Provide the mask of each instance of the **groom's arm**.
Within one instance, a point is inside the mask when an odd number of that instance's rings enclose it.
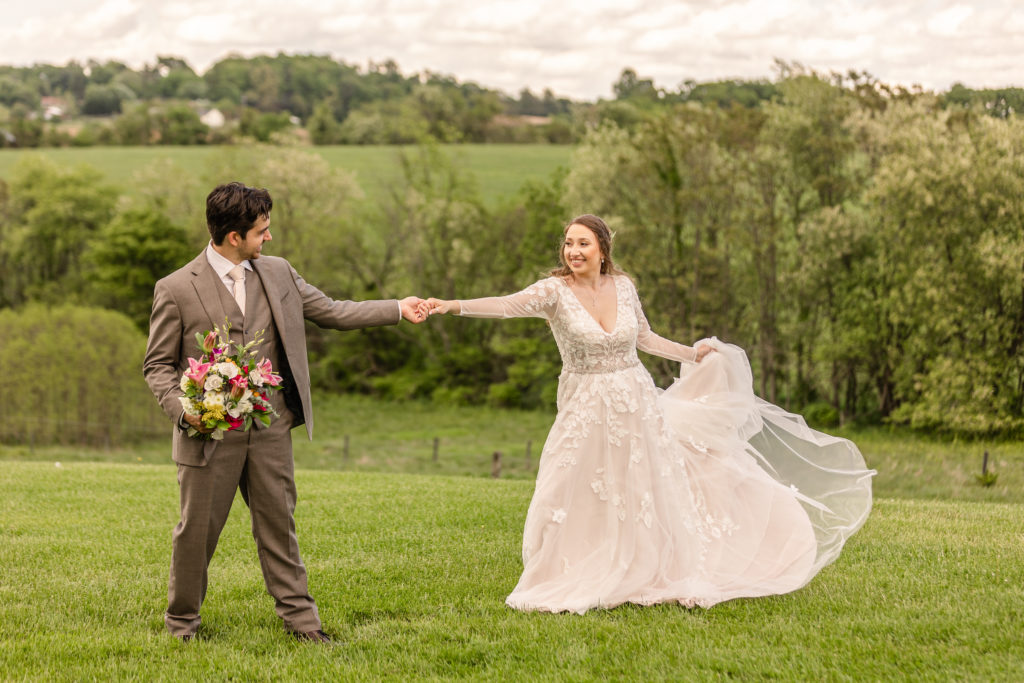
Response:
[[[402,319],[402,311],[399,301],[395,299],[362,301],[334,300],[315,287],[306,282],[289,264],[290,274],[301,299],[303,310],[303,317],[324,328],[347,330],[397,324]]]
[[[143,366],[143,372],[148,385],[164,411],[172,421],[179,425],[183,410],[179,399],[182,395],[178,365],[181,355],[182,331],[182,319],[179,308],[166,283],[158,282],[155,289],[149,336]]]

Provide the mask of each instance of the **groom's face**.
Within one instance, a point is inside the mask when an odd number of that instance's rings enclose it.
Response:
[[[242,260],[249,259],[259,259],[262,247],[265,242],[269,242],[272,238],[270,231],[270,221],[269,216],[264,216],[257,219],[253,226],[246,234],[245,238],[241,240],[238,249],[239,255]]]

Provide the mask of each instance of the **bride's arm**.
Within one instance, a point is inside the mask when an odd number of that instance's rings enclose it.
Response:
[[[551,320],[557,307],[557,282],[550,278],[536,282],[520,292],[504,296],[473,299],[444,301],[435,299],[428,300],[427,304],[431,313],[450,313],[467,317],[504,319],[518,317],[538,317]]]
[[[643,311],[638,297],[634,288],[633,292],[635,308],[639,326],[637,342],[637,348],[647,353],[679,362],[698,363],[709,353],[715,350],[712,346],[705,344],[696,349],[667,339],[653,332]]]

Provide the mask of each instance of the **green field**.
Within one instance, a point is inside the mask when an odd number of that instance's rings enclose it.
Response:
[[[501,478],[533,480],[543,441],[554,419],[553,411],[518,411],[480,406],[454,406],[425,402],[388,403],[361,396],[334,396],[321,394],[314,397],[316,431],[314,441],[309,443],[301,429],[292,433],[297,468],[369,473],[387,472],[491,477],[493,452],[502,452]],[[869,466],[879,470],[873,487],[877,495],[883,497],[1015,503],[1024,504],[1024,446],[1016,442],[968,441],[926,436],[903,429],[874,428],[835,430],[858,444]],[[89,462],[168,464],[170,439],[161,437],[126,448],[98,450],[69,447],[0,446],[0,461]],[[990,454],[990,467],[1000,475],[992,487],[982,487],[977,481],[985,451]],[[434,439],[438,439],[438,458],[434,461]],[[348,438],[348,456],[344,447]]]
[[[476,177],[482,194],[486,200],[492,203],[515,192],[527,180],[546,181],[557,167],[568,165],[572,147],[555,145],[501,145],[447,145],[442,148]],[[206,147],[151,146],[138,147],[49,148],[37,150],[0,150],[0,178],[7,179],[16,160],[27,154],[39,154],[63,165],[87,164],[96,167],[115,185],[124,187],[137,171],[159,159],[167,159],[197,177],[203,176],[210,159],[224,148]],[[369,198],[375,198],[398,174],[398,155],[403,148],[392,146],[325,146],[302,148],[312,154],[318,154],[334,166],[355,172],[357,179]]]
[[[1024,643],[1019,636],[1024,600],[1024,560],[1019,527],[1024,505],[881,499],[864,529],[851,540],[842,556],[803,590],[786,596],[729,602],[705,611],[666,605],[652,608],[627,607],[579,616],[517,613],[502,604],[518,577],[520,532],[532,487],[529,481],[305,470],[297,472],[299,538],[325,625],[342,643],[327,648],[295,642],[284,634],[262,585],[244,506],[238,499],[213,562],[201,639],[185,645],[167,635],[162,624],[171,530],[176,520],[177,494],[172,465],[0,462],[0,680],[328,680],[442,678],[509,680],[688,680],[701,679],[858,680],[1013,680],[1024,670]]]

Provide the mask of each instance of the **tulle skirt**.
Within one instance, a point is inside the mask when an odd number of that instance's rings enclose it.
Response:
[[[645,605],[668,602],[707,607],[726,600],[786,593],[802,587],[838,556],[846,540],[864,523],[871,508],[871,475],[854,443],[810,429],[802,419],[754,396],[750,367],[743,349],[711,339],[717,350],[698,365],[684,366],[680,377],[665,391],[658,390],[642,365],[600,374],[562,374],[559,390],[559,411],[542,453],[535,492],[527,515],[523,544],[524,572],[506,603],[516,609],[579,613],[629,603]]]

